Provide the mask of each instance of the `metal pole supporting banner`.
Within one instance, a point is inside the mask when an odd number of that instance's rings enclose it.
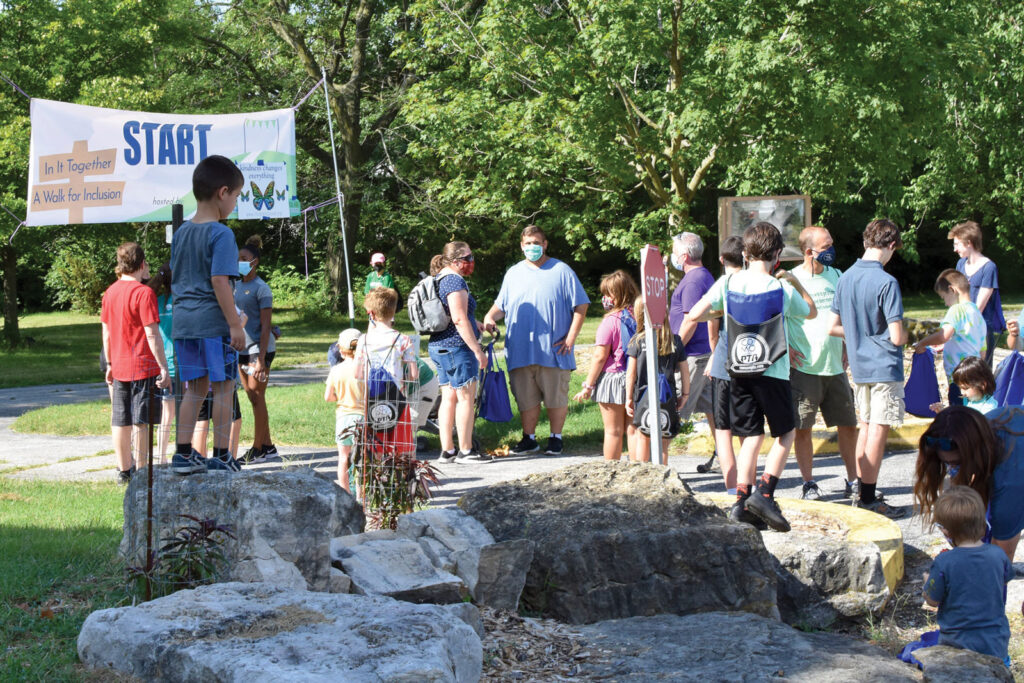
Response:
[[[354,314],[354,300],[352,292],[344,217],[344,197],[341,191],[335,144],[333,136],[333,128],[329,100],[329,93],[327,85],[325,70],[322,66],[322,80],[325,96],[325,103],[332,153],[333,166],[339,209],[339,219],[343,243],[344,261],[346,277],[348,312],[351,326],[355,327]]]

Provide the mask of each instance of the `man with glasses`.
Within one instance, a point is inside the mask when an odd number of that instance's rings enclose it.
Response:
[[[791,385],[797,421],[794,450],[803,481],[802,498],[813,500],[820,498],[820,491],[813,477],[813,454],[812,431],[819,409],[828,427],[836,427],[840,454],[846,468],[845,496],[850,497],[856,492],[856,446],[858,433],[853,391],[845,373],[845,353],[842,339],[830,336],[828,315],[820,315],[813,319],[787,319],[787,333],[791,354]],[[831,310],[837,284],[842,272],[831,265],[835,261],[836,253],[830,233],[825,227],[811,226],[800,231],[799,242],[804,258],[802,263],[790,271],[811,297],[818,311]]]
[[[544,452],[548,455],[560,455],[563,449],[562,430],[568,411],[569,378],[575,367],[574,344],[584,321],[589,299],[574,271],[565,263],[547,255],[548,242],[543,230],[531,224],[521,232],[521,248],[525,258],[506,272],[497,300],[484,318],[484,328],[494,331],[498,320],[506,319],[506,356],[511,390],[519,409],[523,427],[523,439],[510,451],[514,454],[534,453],[540,450],[535,434],[542,403],[546,406],[550,425],[550,435]]]

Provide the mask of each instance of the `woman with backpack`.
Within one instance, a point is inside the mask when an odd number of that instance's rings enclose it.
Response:
[[[473,273],[475,265],[472,251],[466,242],[455,241],[446,244],[440,256],[441,270],[435,275],[439,298],[450,320],[445,330],[431,334],[428,345],[429,356],[437,369],[441,398],[438,413],[438,423],[441,446],[440,463],[480,463],[493,461],[491,455],[476,452],[472,447],[477,381],[480,368],[486,364],[487,358],[478,339],[478,326],[475,318],[476,300],[471,294],[465,279]],[[453,425],[458,433],[459,449],[457,453],[452,436]]]
[[[581,389],[573,398],[577,401],[591,399],[598,403],[604,427],[603,455],[605,460],[619,460],[622,453],[622,441],[624,433],[630,459],[634,460],[636,456],[634,443],[635,427],[626,417],[626,378],[627,356],[626,349],[637,328],[637,323],[632,311],[632,303],[638,295],[637,284],[625,270],[618,270],[603,277],[600,284],[603,308],[607,311],[597,330],[591,367]]]

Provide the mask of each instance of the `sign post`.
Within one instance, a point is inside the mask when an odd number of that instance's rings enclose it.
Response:
[[[648,244],[641,251],[641,265],[642,293],[645,311],[645,334],[647,377],[648,425],[650,436],[652,461],[662,465],[667,465],[667,453],[662,454],[662,417],[659,404],[657,344],[654,332],[665,324],[667,309],[667,279],[663,259],[657,247]],[[668,416],[664,415],[666,426],[668,426]],[[634,410],[640,410],[640,406],[636,406]]]

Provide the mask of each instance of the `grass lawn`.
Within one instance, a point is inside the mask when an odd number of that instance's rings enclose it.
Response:
[[[94,610],[128,604],[123,581],[123,567],[116,555],[121,534],[123,489],[112,483],[18,482],[0,477],[0,680],[24,680],[55,681],[91,679],[78,664],[76,645],[78,633],[87,615]]]

